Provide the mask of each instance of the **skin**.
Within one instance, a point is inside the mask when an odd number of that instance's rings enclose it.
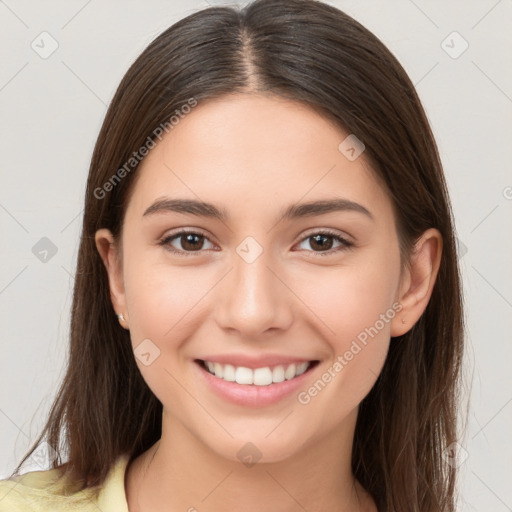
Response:
[[[108,273],[114,310],[123,314],[134,348],[148,338],[161,352],[148,367],[136,359],[144,380],[163,405],[162,439],[128,466],[125,482],[129,511],[191,510],[210,511],[236,510],[277,512],[377,510],[372,499],[353,478],[350,462],[358,405],[373,386],[384,364],[391,337],[406,333],[420,317],[429,301],[440,263],[442,240],[438,230],[428,229],[418,241],[409,268],[402,267],[391,200],[362,155],[350,162],[337,148],[348,134],[305,105],[281,98],[251,94],[235,94],[197,105],[143,160],[126,210],[121,239],[116,242],[106,229],[98,230],[95,241]],[[271,406],[255,408],[227,403],[197,378],[194,359],[205,354],[287,354],[321,362],[308,376],[306,391],[349,347],[358,334],[376,322],[395,302],[402,308],[307,405],[298,402],[296,392]],[[338,197],[348,199],[368,208],[374,219],[356,211],[341,211],[278,222],[278,214],[289,204]],[[162,197],[204,200],[227,210],[231,218],[226,221],[167,211],[143,216],[147,208]],[[158,242],[184,227],[206,237],[190,245],[180,236],[167,244],[190,255],[173,254]],[[235,250],[248,235],[254,238],[264,251],[253,263],[247,263]],[[327,227],[355,244],[348,249],[328,236],[324,249],[309,238]],[[236,453],[250,440],[263,455],[252,468],[241,463]]]

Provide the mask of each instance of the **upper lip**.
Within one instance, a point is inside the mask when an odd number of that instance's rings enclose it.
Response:
[[[316,359],[308,358],[303,358],[291,356],[273,354],[256,356],[251,356],[240,354],[220,354],[201,357],[200,359],[204,361],[215,362],[222,364],[230,364],[236,367],[244,367],[252,369],[282,365],[289,365],[293,363],[298,364],[305,362],[316,361]]]

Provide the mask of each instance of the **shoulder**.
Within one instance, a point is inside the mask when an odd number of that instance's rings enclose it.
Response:
[[[0,512],[66,512],[70,511],[83,512],[98,512],[98,508],[108,512],[99,505],[104,503],[108,508],[112,507],[116,510],[128,512],[124,489],[124,472],[127,461],[126,457],[121,457],[112,469],[98,497],[94,497],[90,490],[77,491],[62,477],[60,469],[53,469],[42,471],[34,471],[15,476],[9,479],[0,480]]]
[[[70,492],[70,486],[60,478],[60,471],[56,469],[42,471],[33,471],[4,480],[0,480],[0,512],[52,512],[73,510],[87,512],[94,510],[95,506],[86,492],[78,493]]]

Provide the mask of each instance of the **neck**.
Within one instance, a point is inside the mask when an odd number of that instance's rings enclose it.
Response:
[[[352,475],[350,459],[357,410],[343,429],[319,440],[309,440],[300,450],[290,457],[274,462],[257,462],[253,465],[226,458],[211,450],[180,423],[163,414],[162,438],[127,467],[126,482],[127,498],[130,512],[152,512],[180,510],[194,512],[204,510],[214,511],[241,510],[248,512],[260,512],[263,507],[268,512],[318,512],[328,510],[339,512],[375,511],[372,500]]]

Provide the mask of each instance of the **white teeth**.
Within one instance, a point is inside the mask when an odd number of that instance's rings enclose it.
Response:
[[[258,368],[253,371],[254,376],[253,377],[253,383],[256,385],[263,386],[267,385],[272,384],[273,380],[273,375],[271,370],[268,366],[263,368]]]
[[[272,381],[276,383],[283,382],[285,379],[285,371],[283,366],[279,365],[279,366],[274,367],[272,374]]]
[[[293,363],[287,366],[279,365],[272,368],[268,367],[258,368],[254,370],[246,367],[238,367],[228,364],[213,363],[208,361],[204,361],[210,373],[217,377],[230,382],[236,381],[238,384],[264,386],[289,380],[304,373],[310,366],[311,362],[305,362],[298,364]]]
[[[288,380],[292,379],[296,374],[296,365],[292,363],[292,364],[287,367],[285,371],[285,379]]]
[[[304,362],[297,365],[296,374],[297,376],[300,375],[306,371],[309,365],[309,363],[308,362]]]
[[[222,377],[224,380],[233,382],[236,378],[235,368],[233,365],[227,364],[224,367],[223,377]]]
[[[244,367],[237,367],[235,373],[235,379],[238,384],[253,384],[253,372],[251,369]],[[215,375],[218,376],[217,372],[215,372]],[[219,377],[222,378],[222,376]]]
[[[219,376],[219,378],[223,378],[223,366],[219,363],[214,363],[214,371],[215,375]]]

